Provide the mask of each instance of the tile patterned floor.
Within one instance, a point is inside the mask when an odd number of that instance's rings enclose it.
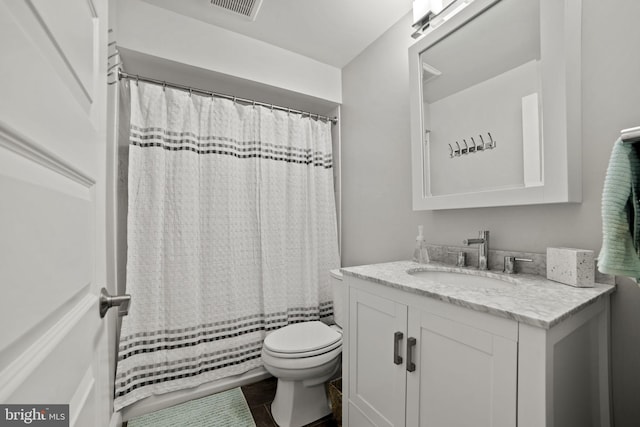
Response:
[[[241,387],[243,393],[250,409],[257,427],[278,427],[273,418],[270,411],[270,405],[275,395],[277,382],[277,378],[269,378],[257,383]],[[338,427],[337,423],[334,419],[332,415],[330,415],[304,427]]]

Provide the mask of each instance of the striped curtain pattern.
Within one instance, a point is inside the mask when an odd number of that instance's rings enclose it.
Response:
[[[266,333],[294,322],[328,318],[333,314],[328,270],[339,266],[332,168],[331,125],[297,115],[256,106],[245,106],[226,99],[199,96],[151,84],[132,83],[129,152],[127,290],[133,297],[129,315],[123,318],[116,377],[116,410],[150,395],[178,390],[247,371],[261,365],[260,352]]]

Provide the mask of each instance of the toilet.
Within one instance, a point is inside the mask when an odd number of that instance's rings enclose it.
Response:
[[[271,406],[271,412],[276,423],[281,427],[300,427],[330,414],[331,410],[325,388],[325,383],[339,371],[341,364],[342,342],[342,331],[340,327],[343,314],[343,295],[342,276],[339,270],[331,270],[334,305],[334,320],[337,324],[329,326],[319,321],[311,321],[288,325],[269,334],[264,340],[262,352],[262,359],[265,369],[278,380],[275,398]]]

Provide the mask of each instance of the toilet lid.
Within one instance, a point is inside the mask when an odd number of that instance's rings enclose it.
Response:
[[[342,336],[339,332],[319,321],[311,321],[286,326],[273,332],[266,337],[264,341],[264,346],[273,352],[289,354],[295,354],[312,352],[329,347],[337,343],[341,340]]]

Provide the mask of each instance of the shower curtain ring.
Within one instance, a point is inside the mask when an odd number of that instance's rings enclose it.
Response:
[[[192,88],[189,88],[189,97],[193,96],[192,95]]]
[[[139,75],[136,75],[136,86],[139,86]]]
[[[163,86],[162,84],[163,92],[165,92],[166,88],[166,81],[163,81]]]

